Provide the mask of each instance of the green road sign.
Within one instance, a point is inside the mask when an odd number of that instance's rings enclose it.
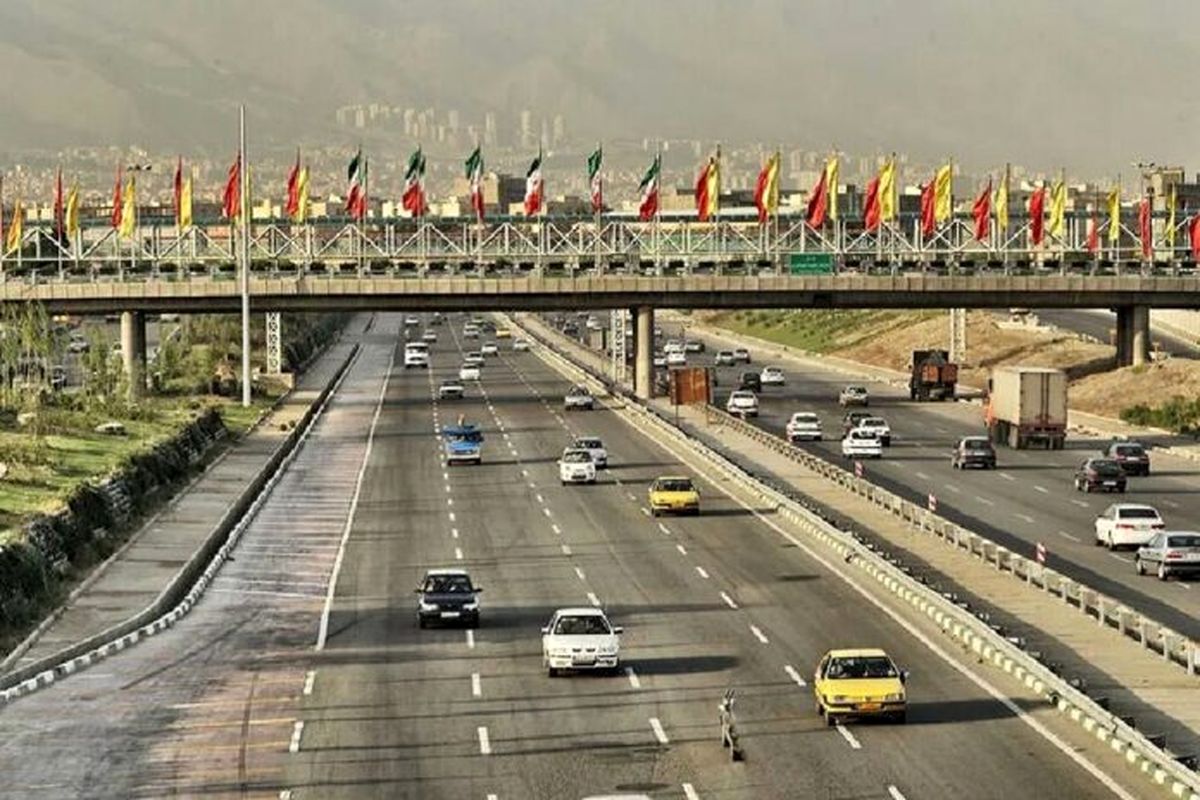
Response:
[[[833,272],[833,254],[827,253],[790,253],[788,257],[789,268],[791,274],[828,274]]]

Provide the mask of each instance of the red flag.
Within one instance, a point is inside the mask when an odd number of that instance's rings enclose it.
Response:
[[[120,165],[117,165],[112,202],[112,209],[110,221],[113,228],[120,228],[122,220],[123,200],[121,173]]]
[[[1044,185],[1033,192],[1029,200],[1030,227],[1032,244],[1036,247],[1040,245],[1044,236],[1044,213],[1046,189]]]
[[[299,195],[299,178],[301,167],[300,152],[297,148],[296,160],[287,177],[287,192],[285,208],[285,213],[290,219],[294,219],[298,216],[300,200]]]
[[[55,188],[54,207],[54,226],[56,238],[61,242],[64,238],[64,201],[62,175],[61,166],[57,171]]]
[[[1141,241],[1143,260],[1150,260],[1152,256],[1152,244],[1151,211],[1149,198],[1143,197],[1139,203],[1138,213],[1139,229],[1139,236]]]
[[[974,233],[976,240],[982,242],[988,240],[990,233],[991,207],[992,183],[989,178],[988,184],[974,202],[972,212],[974,220]]]
[[[1192,256],[1194,261],[1200,261],[1200,214],[1196,214],[1190,221],[1189,226],[1189,234]]]
[[[173,206],[176,223],[178,226],[181,220],[180,215],[183,190],[183,182],[182,159],[180,155],[177,161],[177,168],[174,174],[173,183]]]
[[[879,199],[879,178],[877,175],[868,183],[864,207],[864,222],[866,231],[874,231],[879,228],[881,221],[881,209]]]
[[[1099,247],[1099,239],[1098,224],[1094,209],[1093,209],[1087,223],[1086,234],[1086,248],[1088,252],[1094,253],[1098,251]]]
[[[930,237],[934,234],[936,227],[936,183],[932,180],[922,187],[920,199],[920,224],[922,236]]]
[[[714,167],[711,157],[701,171],[697,179],[694,190],[695,201],[697,210],[698,220],[703,223],[709,219],[709,210],[711,206],[709,195],[709,178],[710,172]]]
[[[826,217],[828,202],[828,188],[826,179],[828,170],[822,170],[821,175],[809,198],[806,210],[806,223],[813,228],[818,228],[822,226]]]
[[[235,219],[239,216],[241,203],[240,190],[241,153],[235,159],[228,171],[228,176],[223,195],[222,215],[228,219]]]

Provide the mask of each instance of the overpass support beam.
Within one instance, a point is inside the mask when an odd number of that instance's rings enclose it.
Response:
[[[1117,308],[1116,342],[1117,358],[1117,367],[1146,364],[1149,360],[1150,340],[1149,309],[1145,306],[1122,306]]]
[[[128,397],[134,402],[146,394],[146,321],[144,312],[132,312],[128,311],[121,314],[121,334],[122,356],[125,372],[128,383]]]
[[[654,311],[652,307],[643,306],[635,308],[635,395],[640,399],[651,399],[654,395],[654,367],[653,362],[654,340]]]

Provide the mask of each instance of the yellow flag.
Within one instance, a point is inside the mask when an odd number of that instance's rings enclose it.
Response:
[[[949,220],[953,214],[952,179],[952,164],[947,164],[937,170],[935,177],[935,220],[939,223]]]
[[[192,195],[193,193],[192,178],[190,175],[184,179],[181,188],[179,206],[179,229],[183,230],[193,225]]]
[[[880,211],[880,220],[884,222],[896,219],[895,188],[895,158],[889,158],[880,171],[879,175],[878,192]]]
[[[712,159],[706,174],[707,218],[715,218],[719,211],[720,179],[720,150],[718,149],[716,154]]]
[[[838,217],[838,198],[839,160],[837,156],[833,156],[829,160],[826,167],[826,182],[829,200],[828,207],[828,215],[830,220],[836,221]]]
[[[1064,180],[1060,177],[1051,187],[1050,206],[1050,214],[1047,232],[1054,237],[1062,238],[1065,233],[1065,216],[1067,191]]]
[[[136,220],[136,188],[134,176],[130,175],[123,195],[122,206],[122,214],[119,233],[122,238],[132,238],[135,232]]]
[[[1110,243],[1115,244],[1119,242],[1121,233],[1120,226],[1120,188],[1118,184],[1108,193],[1106,201],[1109,220],[1108,239]]]
[[[80,229],[79,202],[79,194],[77,182],[73,182],[71,187],[68,192],[65,208],[65,225],[67,234],[69,238],[74,238]]]
[[[297,212],[295,218],[295,222],[302,223],[306,222],[309,211],[309,171],[307,165],[301,169],[298,178],[298,195]]]
[[[1169,248],[1174,248],[1176,239],[1176,216],[1177,194],[1176,185],[1172,184],[1168,199],[1168,215],[1166,223],[1166,241]]]
[[[1008,226],[1009,220],[1008,210],[1009,206],[1009,176],[1007,166],[1005,172],[1000,181],[995,193],[995,213],[998,226],[1002,231],[1006,230]]]
[[[22,239],[24,211],[22,200],[18,197],[14,204],[12,219],[5,237],[5,241],[4,250],[6,255],[16,251],[20,249]]]

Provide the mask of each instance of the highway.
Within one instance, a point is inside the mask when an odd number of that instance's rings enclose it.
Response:
[[[1038,309],[1034,312],[1040,321],[1066,330],[1084,334],[1092,337],[1103,343],[1110,343],[1110,333],[1116,328],[1116,314],[1111,311],[1099,309],[1094,310],[1078,309]],[[1171,355],[1192,358],[1200,357],[1200,346],[1184,339],[1155,329],[1152,333],[1151,339]]]
[[[956,659],[917,627],[895,621],[867,595],[776,533],[765,520],[704,483],[704,514],[695,518],[650,518],[644,488],[657,475],[685,470],[671,456],[605,410],[564,415],[560,403],[567,384],[532,354],[502,350],[462,401],[432,402],[436,382],[458,372],[461,316],[440,328],[431,371],[391,369],[399,317],[381,317],[325,416],[208,594],[179,626],[0,711],[0,758],[7,797],[157,797],[176,794],[229,797],[571,800],[599,794],[642,792],[656,798],[728,798],[1133,797],[1078,760],[1095,755],[1090,746],[1052,745],[1033,725],[1057,726],[1055,713],[1002,704],[985,688],[997,675]],[[909,725],[854,724],[828,729],[816,715],[806,681],[826,648],[881,645],[911,674]],[[621,627],[625,670],[614,676],[546,677],[537,632],[557,606],[600,604]],[[418,629],[412,592],[426,568],[464,566],[485,589],[479,629]],[[573,434],[599,434],[613,464],[596,486],[560,487],[556,458]],[[436,431],[460,416],[483,425],[487,439],[483,465],[445,468]],[[716,704],[727,687],[735,687],[746,763],[729,765],[717,743]]]
[[[1181,459],[1153,454],[1154,470],[1149,478],[1130,478],[1126,494],[1083,494],[1073,490],[1073,470],[1087,457],[1098,454],[1104,442],[1071,435],[1064,451],[997,449],[999,470],[953,470],[949,458],[952,445],[962,436],[983,433],[981,407],[965,403],[916,403],[909,400],[906,388],[855,380],[816,364],[782,363],[788,380],[785,387],[766,387],[760,395],[760,416],[749,421],[782,437],[787,420],[795,411],[815,411],[821,418],[826,441],[799,446],[830,461],[846,466],[839,447],[843,412],[836,401],[841,388],[852,382],[869,386],[872,411],[888,420],[894,437],[882,460],[864,462],[867,477],[880,485],[924,506],[930,493],[936,497],[939,513],[1029,557],[1039,541],[1048,548],[1051,566],[1194,638],[1200,637],[1200,587],[1183,578],[1164,583],[1135,575],[1131,552],[1110,552],[1093,544],[1093,521],[1112,502],[1148,503],[1158,508],[1170,528],[1200,530],[1200,504],[1197,499],[1200,465]],[[743,366],[719,368],[715,401],[722,407]],[[689,355],[689,364],[711,365],[717,342],[706,339],[707,353]],[[760,370],[769,354],[752,351],[756,359],[750,368]],[[678,325],[662,324],[666,336],[678,335]],[[706,338],[689,330],[689,338]]]

